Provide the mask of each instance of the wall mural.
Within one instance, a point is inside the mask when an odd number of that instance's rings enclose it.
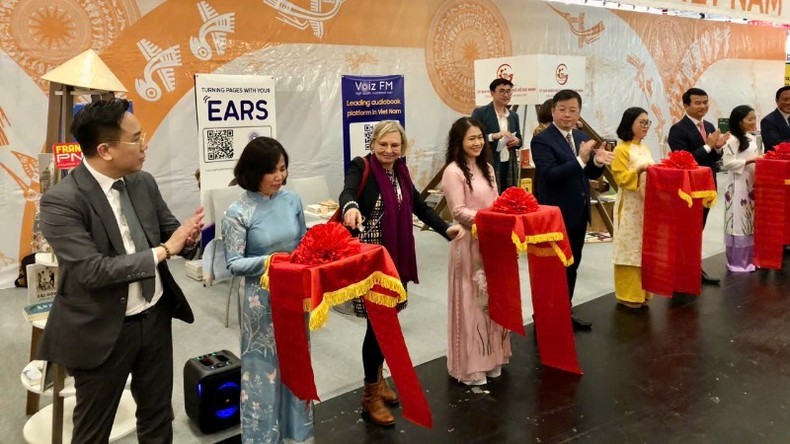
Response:
[[[88,48],[94,49],[122,82],[151,143],[145,168],[157,177],[165,197],[178,216],[188,215],[200,200],[192,174],[198,165],[193,89],[195,73],[267,74],[277,78],[278,135],[291,156],[292,176],[326,175],[332,193],[337,195],[342,184],[342,129],[340,121],[340,75],[404,74],[406,89],[406,127],[413,149],[408,160],[418,184],[426,184],[441,165],[449,124],[461,114],[469,114],[474,106],[473,67],[474,59],[533,53],[586,55],[588,92],[582,115],[604,134],[612,136],[624,108],[636,105],[649,109],[654,122],[648,142],[659,158],[668,127],[683,114],[679,95],[692,84],[707,89],[711,97],[711,117],[727,115],[733,106],[749,102],[763,115],[773,109],[773,93],[783,80],[785,32],[781,30],[599,9],[530,0],[390,0],[240,0],[232,3],[213,0],[6,0],[0,3],[0,223],[10,235],[0,238],[0,287],[10,286],[17,274],[18,260],[36,247],[32,230],[39,193],[37,154],[43,150],[48,84],[39,77]],[[527,125],[534,125],[534,110],[526,110]]]

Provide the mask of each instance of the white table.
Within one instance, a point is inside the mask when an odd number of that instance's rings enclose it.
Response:
[[[53,405],[48,405],[39,411],[28,420],[23,429],[23,435],[26,442],[32,444],[47,444],[52,442],[52,417]],[[136,419],[135,415],[136,405],[130,391],[125,389],[121,399],[110,436],[109,442],[116,441],[134,432],[136,428]],[[72,415],[76,401],[75,397],[72,396],[64,399],[64,414],[62,430],[62,443],[70,443],[73,429]]]

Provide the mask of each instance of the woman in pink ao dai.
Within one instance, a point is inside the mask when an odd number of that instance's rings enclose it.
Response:
[[[502,365],[507,364],[511,353],[509,332],[491,320],[488,311],[488,298],[478,240],[470,234],[477,211],[491,206],[498,196],[494,171],[486,160],[491,154],[484,140],[482,124],[465,116],[452,125],[448,138],[446,165],[442,179],[444,193],[455,222],[462,226],[464,233],[456,237],[450,244],[448,283],[448,348],[447,361],[449,375],[466,385],[482,385],[501,374]]]

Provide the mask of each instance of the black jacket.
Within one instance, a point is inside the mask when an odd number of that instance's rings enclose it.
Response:
[[[339,197],[339,204],[341,209],[350,201],[357,201],[361,213],[365,218],[369,217],[379,197],[379,188],[371,170],[368,175],[366,185],[357,199],[357,192],[362,180],[364,169],[364,162],[361,157],[356,157],[351,162],[345,176],[344,188]],[[420,198],[420,194],[413,183],[408,184],[400,183],[401,187],[411,186],[413,194],[413,212],[419,219],[438,233],[448,239],[446,232],[450,225],[440,217]],[[369,163],[371,154],[367,156]]]

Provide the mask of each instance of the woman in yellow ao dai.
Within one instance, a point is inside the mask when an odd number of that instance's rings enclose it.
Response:
[[[625,111],[616,133],[621,141],[615,148],[611,168],[618,190],[615,201],[614,216],[613,251],[615,294],[618,303],[632,309],[638,309],[648,304],[650,296],[642,287],[641,272],[645,187],[645,169],[654,162],[650,149],[642,143],[646,136],[651,123],[645,110],[638,107],[632,107]]]

